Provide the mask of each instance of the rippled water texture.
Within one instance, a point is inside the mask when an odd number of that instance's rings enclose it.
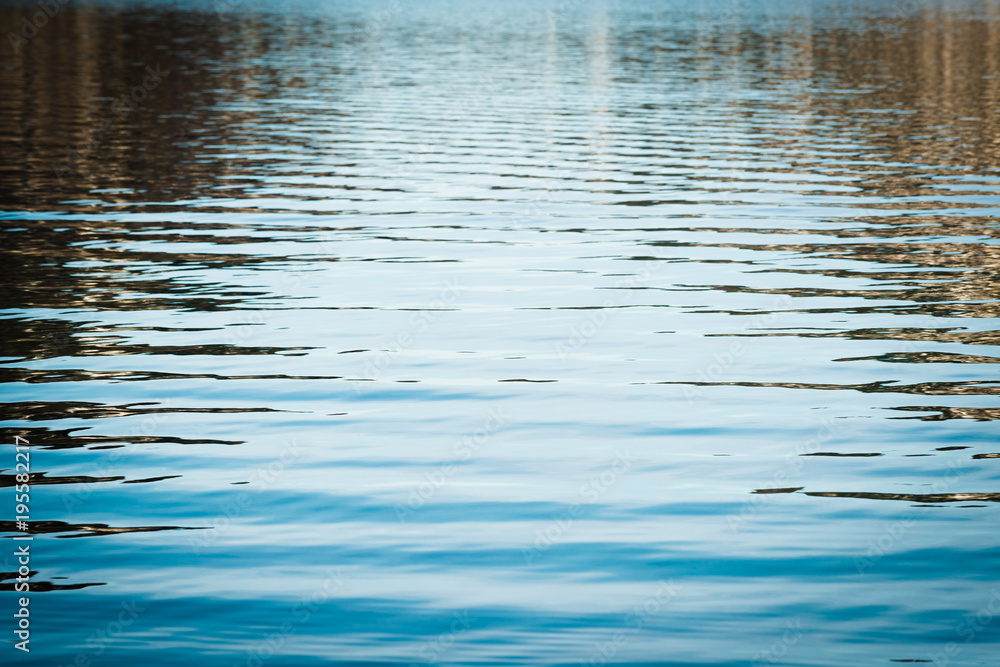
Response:
[[[0,512],[4,665],[298,667],[313,665],[784,665],[1000,665],[998,317],[1000,141],[1000,2],[494,2],[72,2],[29,31],[35,6],[3,4],[0,79],[3,409]],[[14,436],[30,441],[31,654],[14,649],[15,585]]]

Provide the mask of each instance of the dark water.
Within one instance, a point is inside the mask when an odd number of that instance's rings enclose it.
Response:
[[[0,85],[3,364],[2,529],[14,538],[15,435],[30,441],[31,654],[14,649],[16,541],[3,540],[2,663],[21,665],[656,665],[1000,665],[998,292],[1000,288],[1000,2],[448,2],[148,3],[71,1],[33,32],[22,23],[38,6],[3,4]]]

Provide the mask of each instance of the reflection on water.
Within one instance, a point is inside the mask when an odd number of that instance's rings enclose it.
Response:
[[[473,2],[108,2],[66,3],[29,37],[20,37],[33,6],[0,1],[4,56],[0,68],[0,170],[3,442],[31,441],[32,655],[5,648],[10,664],[172,665],[477,664],[860,665],[943,660],[952,665],[993,664],[1000,624],[961,625],[995,598],[999,357],[1000,2],[653,3],[628,0]],[[0,591],[14,591],[16,560],[9,548],[0,567]],[[15,485],[13,447],[7,447],[0,487]],[[4,537],[20,533],[12,515],[0,517]],[[110,630],[127,608],[128,625]]]

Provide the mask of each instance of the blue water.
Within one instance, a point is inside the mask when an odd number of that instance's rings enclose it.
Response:
[[[73,2],[26,28],[38,5],[0,2],[0,229],[3,537],[27,536],[15,523],[15,435],[30,442],[30,540],[3,540],[1,664],[58,666],[561,665],[997,665],[1000,646],[998,271],[1000,267],[1000,2],[663,2],[624,0],[305,2]],[[15,648],[17,545],[30,544],[30,654]]]

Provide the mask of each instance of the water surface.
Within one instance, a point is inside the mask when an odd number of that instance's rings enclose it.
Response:
[[[23,655],[5,629],[4,665],[81,665],[768,665],[996,664],[1000,641],[997,524],[1000,497],[999,364],[1000,2],[506,2],[75,2],[63,6],[29,39],[0,43],[3,432],[2,487],[13,485],[15,434],[31,441],[32,653]],[[0,26],[17,35],[36,6],[3,2]],[[11,575],[2,575],[4,615],[17,605]],[[0,521],[7,538],[17,535],[11,502]],[[4,572],[17,570],[12,548],[4,548]]]

